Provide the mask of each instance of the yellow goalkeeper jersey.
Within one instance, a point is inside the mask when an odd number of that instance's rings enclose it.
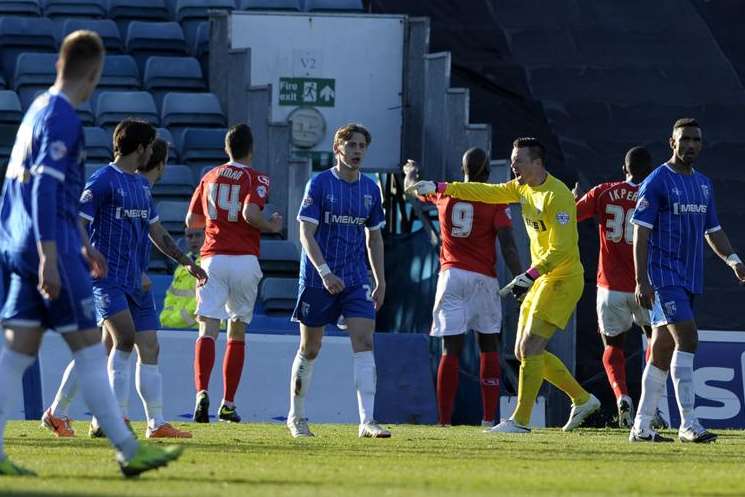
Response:
[[[500,184],[468,183],[455,182],[449,183],[444,193],[453,197],[465,200],[496,204],[521,203],[522,213],[530,241],[531,265],[543,275],[558,277],[581,274],[583,270],[579,256],[575,198],[565,184],[548,173],[546,179],[540,186],[532,187],[526,184],[521,185],[515,180]]]

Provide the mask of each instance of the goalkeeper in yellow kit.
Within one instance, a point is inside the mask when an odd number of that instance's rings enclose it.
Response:
[[[565,328],[582,293],[583,287],[583,269],[579,257],[575,200],[569,189],[559,180],[548,173],[544,166],[545,149],[536,138],[519,138],[513,142],[511,165],[516,179],[500,184],[419,182],[412,187],[420,196],[438,191],[460,199],[490,203],[520,203],[530,240],[531,268],[519,275],[500,291],[501,296],[512,293],[521,303],[515,354],[521,362],[519,377],[517,406],[512,416],[487,431],[498,433],[527,433],[532,409],[544,378],[569,396],[572,401],[571,415],[562,430],[569,431],[579,426],[601,406],[598,399],[581,387],[559,358],[544,349],[557,329]]]

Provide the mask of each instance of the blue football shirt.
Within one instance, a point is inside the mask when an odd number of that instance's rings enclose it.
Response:
[[[331,271],[344,281],[345,286],[349,287],[369,283],[366,259],[365,229],[374,230],[380,229],[385,225],[385,221],[380,190],[375,182],[362,173],[356,182],[349,183],[338,177],[335,170],[332,168],[317,175],[308,182],[303,200],[297,217],[298,221],[304,221],[319,225],[314,236]],[[305,287],[323,288],[323,282],[304,250],[300,270],[300,284]]]
[[[8,166],[0,203],[0,238],[4,249],[25,253],[29,257],[37,257],[36,240],[56,241],[58,252],[63,254],[80,253],[81,243],[78,222],[79,201],[84,181],[84,138],[81,122],[69,100],[64,94],[50,90],[36,98],[25,115],[19,128]]]
[[[108,262],[109,272],[106,280],[115,282],[128,289],[140,289],[142,273],[146,268],[150,244],[148,236],[150,225],[160,220],[151,195],[149,182],[141,175],[124,171],[112,163],[98,170],[90,177],[80,198],[80,216],[91,223],[89,228],[92,245],[102,252]]]
[[[637,203],[631,222],[651,229],[648,258],[648,272],[652,286],[657,289],[667,286],[680,286],[695,294],[703,292],[703,253],[705,242],[704,235],[721,229],[717,216],[712,185],[708,177],[694,170],[693,175],[686,175],[675,172],[668,164],[663,164],[653,171],[640,186]]]

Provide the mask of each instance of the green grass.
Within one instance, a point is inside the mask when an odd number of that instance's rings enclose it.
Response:
[[[357,439],[355,425],[314,425],[316,438],[292,440],[282,424],[186,425],[194,431],[194,438],[185,442],[186,452],[179,461],[162,470],[144,475],[136,480],[123,480],[113,459],[113,452],[105,442],[81,436],[66,440],[54,439],[34,422],[10,422],[7,429],[6,450],[14,461],[38,471],[40,478],[0,477],[0,494],[21,497],[49,495],[72,496],[114,495],[141,496],[327,496],[380,497],[398,495],[425,497],[485,495],[492,496],[683,496],[745,496],[745,432],[721,432],[719,441],[714,445],[652,444],[629,444],[624,430],[583,430],[567,434],[554,430],[538,430],[529,435],[485,435],[476,427],[441,428],[405,425],[392,427],[394,438],[387,440]],[[82,422],[74,423],[78,434],[85,434],[88,426]],[[140,422],[134,425],[140,433],[144,427]]]

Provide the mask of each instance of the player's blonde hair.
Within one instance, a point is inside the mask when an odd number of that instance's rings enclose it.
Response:
[[[366,143],[369,146],[372,140],[369,130],[361,124],[357,123],[349,123],[337,129],[334,135],[333,146],[335,148],[343,143],[341,142],[349,141],[354,133],[360,133],[365,137]]]
[[[66,79],[76,79],[84,77],[88,75],[93,67],[97,67],[102,61],[105,54],[105,49],[100,36],[95,32],[88,30],[78,30],[71,33],[65,37],[60,47],[59,55],[60,71],[62,77]]]

